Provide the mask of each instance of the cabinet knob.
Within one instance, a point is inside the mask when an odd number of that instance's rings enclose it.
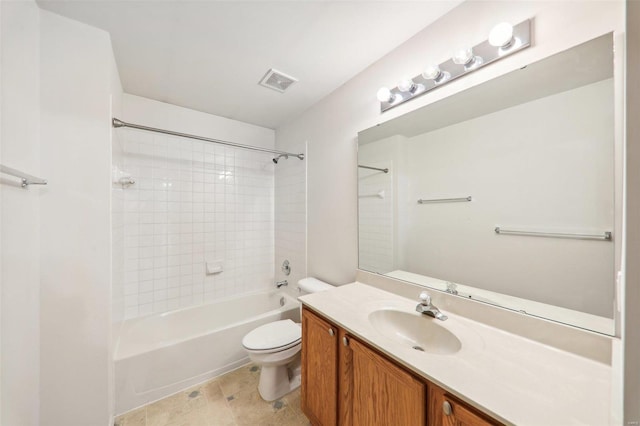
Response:
[[[452,413],[452,407],[450,403],[448,401],[444,401],[443,404],[443,411],[446,416],[450,416]]]
[[[349,344],[349,340],[345,335],[342,340],[343,340],[343,344],[344,346],[348,346]]]
[[[334,336],[335,334],[334,330],[331,327],[330,329],[329,327],[328,332],[330,336]]]

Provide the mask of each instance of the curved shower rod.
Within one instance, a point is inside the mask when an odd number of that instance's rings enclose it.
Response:
[[[125,122],[115,117],[111,119],[113,128],[119,128],[123,127],[159,133],[186,138],[225,145],[245,149],[277,154],[286,158],[289,156],[296,157],[301,160],[304,160],[304,153],[299,154],[275,150],[237,143],[216,139],[167,130],[130,123]]]

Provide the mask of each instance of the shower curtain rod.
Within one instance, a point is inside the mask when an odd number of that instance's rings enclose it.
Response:
[[[112,124],[114,128],[126,127],[141,130],[165,134],[175,136],[193,139],[240,148],[287,156],[296,157],[301,160],[305,159],[303,153],[298,154],[264,148],[216,139],[167,130],[140,125],[125,122],[116,118],[112,118]]]

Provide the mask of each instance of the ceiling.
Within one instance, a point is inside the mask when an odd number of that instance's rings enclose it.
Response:
[[[81,1],[37,0],[42,8],[105,30],[110,33],[120,76],[125,92],[273,129],[294,118],[381,57],[459,4],[460,0],[432,1],[322,1],[318,0],[280,1],[174,1],[88,0]],[[271,67],[300,80],[283,93],[259,86],[258,82]]]

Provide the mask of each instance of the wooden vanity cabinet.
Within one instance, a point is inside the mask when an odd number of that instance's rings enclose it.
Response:
[[[428,426],[497,426],[501,424],[494,421],[488,417],[460,401],[438,386],[429,383],[428,388],[429,397],[427,410],[428,414]]]
[[[302,316],[302,343],[301,358],[302,366],[301,389],[301,405],[303,411],[312,424],[321,426],[337,425],[338,399],[338,328],[332,324],[316,315],[307,309],[303,309]]]
[[[345,381],[350,382],[351,392],[351,422],[346,424],[354,426],[385,426],[392,425],[415,426],[424,426],[426,422],[425,404],[426,398],[426,387],[424,383],[356,339],[352,338],[347,341],[346,350],[351,352],[351,376],[342,377],[341,384]]]
[[[314,426],[387,426],[391,425],[406,426],[484,426],[497,424],[449,395],[442,389],[416,376],[359,340],[350,336],[342,329],[304,307],[302,317],[302,380],[301,403],[303,411]],[[445,402],[450,409],[445,410]]]

